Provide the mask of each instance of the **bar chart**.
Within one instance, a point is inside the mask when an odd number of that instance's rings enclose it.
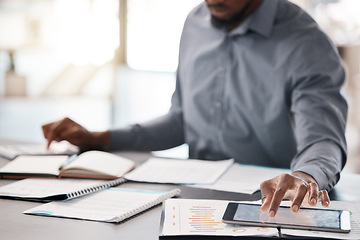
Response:
[[[246,227],[238,225],[226,224],[221,221],[222,217],[227,206],[228,201],[216,200],[206,200],[184,199],[168,199],[165,204],[165,217],[163,225],[163,230],[162,232],[164,236],[179,235],[200,235],[223,236],[277,236],[278,233],[276,228],[268,228]]]

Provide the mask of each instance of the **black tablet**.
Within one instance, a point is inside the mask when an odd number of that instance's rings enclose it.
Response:
[[[335,232],[350,232],[351,228],[350,217],[350,211],[341,210],[306,208],[301,208],[297,213],[293,213],[289,207],[280,206],[280,207],[275,217],[269,217],[268,212],[261,212],[260,210],[261,204],[251,204],[230,202],[227,207],[222,220],[225,223],[237,224],[254,226],[269,227],[278,227],[296,229],[311,230]]]

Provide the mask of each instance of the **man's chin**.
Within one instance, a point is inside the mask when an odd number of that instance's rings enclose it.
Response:
[[[225,10],[212,10],[211,13],[212,16],[218,19],[225,20],[230,19],[229,13]]]
[[[231,25],[231,23],[232,21],[222,18],[216,17],[218,16],[211,15],[211,22],[214,27],[219,28],[224,28],[229,27],[227,26]]]

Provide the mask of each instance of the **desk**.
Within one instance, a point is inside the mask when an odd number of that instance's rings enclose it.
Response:
[[[120,224],[116,224],[59,218],[25,215],[21,212],[39,205],[42,203],[4,199],[0,199],[0,239],[13,240],[11,239],[46,240],[73,240],[71,239],[82,240],[98,239],[109,240],[151,240],[158,239],[159,227],[161,212],[161,206],[158,206],[131,219]],[[252,195],[216,191],[212,190],[189,188],[185,186],[178,186],[182,190],[181,195],[182,198],[237,200],[257,200],[261,197],[259,193]],[[335,200],[356,201],[360,201],[360,188],[354,186],[360,182],[360,175],[352,174],[344,174],[339,183],[331,194],[331,198]],[[164,184],[130,183],[126,183],[121,187],[153,190],[160,191],[166,191],[174,188],[174,185]],[[147,153],[121,152],[120,155],[135,160],[139,165],[151,156]],[[14,180],[0,180],[0,186],[10,183]],[[8,160],[0,158],[0,167],[6,164]],[[175,237],[170,239],[195,239],[193,238]],[[196,239],[216,239],[207,237],[196,237]],[[230,237],[220,239],[235,239]],[[262,239],[260,238],[250,238],[253,239]]]

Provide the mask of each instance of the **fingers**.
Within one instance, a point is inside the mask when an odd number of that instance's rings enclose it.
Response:
[[[308,202],[310,206],[316,206],[318,199],[318,190],[319,192],[318,185],[316,183],[312,182],[309,185],[309,195]]]
[[[307,194],[308,188],[308,184],[305,182],[303,182],[298,185],[296,193],[292,203],[291,208],[292,212],[298,212],[298,211],[300,207],[301,206],[306,194]]]
[[[325,190],[321,190],[318,194],[318,199],[320,200],[323,207],[328,207],[330,203],[330,199],[327,191]]]
[[[60,137],[61,131],[64,127],[64,121],[58,121],[60,122],[56,122],[51,125],[47,136],[47,140],[48,142],[47,147],[48,149],[52,141],[57,140],[55,141],[59,141],[61,140]]]
[[[283,199],[290,199],[292,202],[291,211],[295,213],[299,211],[300,206],[304,205],[315,206],[320,199],[323,206],[325,207],[329,206],[330,200],[328,194],[326,190],[319,191],[318,185],[314,179],[309,175],[305,173],[301,172],[295,172],[292,174],[284,174],[263,182],[260,186],[262,198],[262,205],[260,209],[262,211],[268,211],[270,217],[274,217],[276,214]]]
[[[269,180],[262,182],[260,186],[261,194],[262,205],[260,209],[263,213],[264,212],[268,211],[269,208],[273,198],[273,196],[274,190],[273,192],[274,186],[273,186],[277,181],[273,179],[272,179],[270,180]]]
[[[47,141],[47,149],[48,149],[53,139],[52,135],[52,131],[53,125],[56,123],[50,123],[42,126],[43,134],[45,138]]]
[[[272,200],[269,209],[269,216],[273,218],[276,214],[278,210],[282,200],[284,199],[285,195],[289,190],[293,190],[296,186],[294,182],[295,178],[289,174],[284,174],[279,176],[278,183],[274,192]],[[298,191],[297,201],[301,204],[303,196],[301,195],[303,191]]]
[[[44,136],[47,140],[47,147],[48,149],[52,141],[58,141],[65,140],[63,136],[62,137],[62,133],[71,127],[71,126],[77,124],[68,118],[67,118],[62,119],[62,120],[47,124],[42,126]]]
[[[265,181],[261,183],[260,187],[262,198],[262,205],[260,209],[260,210],[264,212],[269,210],[269,214],[270,218],[275,216],[277,212],[281,202],[287,192],[287,188],[289,188],[283,183],[288,183],[286,179],[288,174],[283,174],[272,179]]]

